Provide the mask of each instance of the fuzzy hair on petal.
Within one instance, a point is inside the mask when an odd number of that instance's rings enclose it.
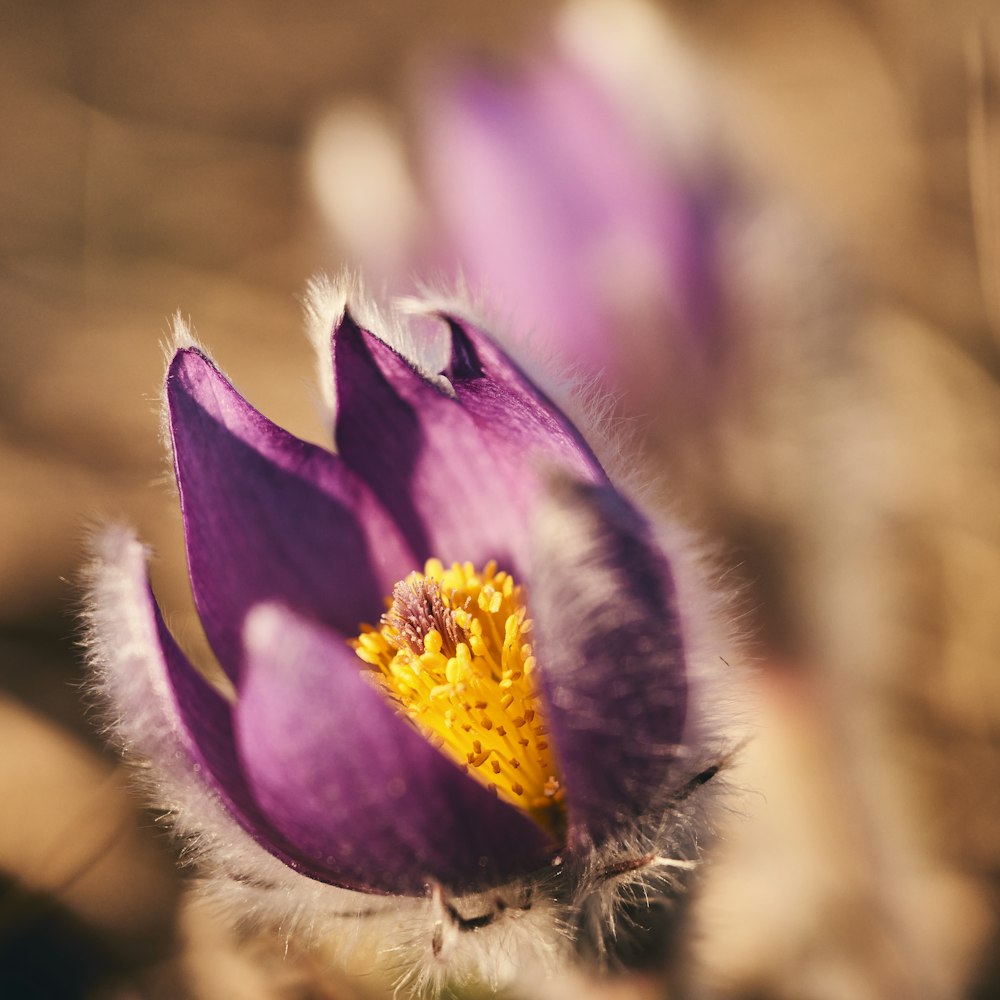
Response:
[[[171,319],[170,330],[162,345],[165,375],[169,370],[174,358],[179,351],[193,349],[204,355],[216,368],[220,368],[207,348],[197,336],[190,321],[178,310]],[[167,380],[164,376],[161,384],[159,414],[160,418],[160,440],[165,452],[168,469],[166,478],[169,482],[174,483],[174,460],[169,408],[167,397]]]
[[[336,409],[335,386],[331,341],[334,332],[347,311],[361,328],[371,333],[405,358],[420,374],[445,391],[451,391],[447,381],[439,376],[447,356],[447,338],[437,323],[408,323],[401,312],[381,310],[366,293],[363,281],[359,275],[345,269],[335,280],[326,275],[317,275],[309,283],[304,303],[307,333],[316,355],[317,375],[328,420],[332,421]]]
[[[713,560],[694,535],[675,523],[650,523],[650,542],[666,556],[674,588],[673,606],[683,640],[687,707],[680,739],[663,759],[661,777],[645,791],[647,800],[641,813],[579,858],[573,909],[580,915],[581,944],[589,945],[598,957],[615,952],[615,939],[628,936],[631,911],[654,899],[668,900],[680,915],[692,872],[701,864],[704,849],[711,841],[720,810],[739,808],[739,791],[733,787],[729,771],[747,738],[745,649],[735,624],[738,596],[725,583],[723,570],[712,569]],[[576,569],[577,584],[591,593],[597,606],[607,601],[607,578],[588,567],[587,551],[599,541],[565,529],[566,512],[556,495],[537,514],[535,535],[559,547],[584,546],[578,554],[561,552]],[[559,731],[552,725],[557,754]]]
[[[166,673],[145,572],[148,551],[128,528],[113,526],[98,534],[92,546],[94,557],[87,571],[88,595],[85,612],[86,644],[94,697],[105,720],[107,733],[135,766],[142,785],[184,844],[186,862],[198,865],[214,895],[228,900],[240,897],[239,921],[281,922],[311,920],[324,913],[357,913],[381,902],[348,890],[325,885],[300,875],[258,845],[233,818],[191,760]]]

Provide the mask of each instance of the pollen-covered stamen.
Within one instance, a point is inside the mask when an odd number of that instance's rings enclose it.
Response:
[[[426,737],[473,776],[505,800],[525,810],[553,834],[561,837],[563,824],[563,792],[546,737],[534,676],[535,662],[530,641],[532,628],[521,588],[492,562],[478,573],[470,562],[445,568],[439,560],[430,559],[423,573],[414,572],[394,587],[389,606],[377,629],[367,625],[352,643],[360,658],[372,667],[377,684]]]

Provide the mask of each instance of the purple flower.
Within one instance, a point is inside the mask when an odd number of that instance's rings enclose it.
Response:
[[[419,138],[425,184],[445,248],[438,253],[457,260],[473,284],[516,306],[520,326],[539,331],[564,357],[615,384],[634,384],[653,366],[660,386],[671,361],[706,352],[715,332],[718,296],[713,199],[707,176],[695,181],[642,142],[635,129],[592,78],[568,61],[552,56],[514,77],[469,68],[455,73],[425,101]]]
[[[568,4],[534,58],[523,58],[513,66],[484,68],[482,59],[453,60],[417,90],[411,179],[401,138],[369,108],[343,106],[317,130],[312,163],[315,194],[344,253],[397,290],[409,291],[414,273],[465,282],[497,310],[509,310],[511,327],[623,400],[630,414],[658,414],[669,427],[677,410],[706,408],[700,396],[717,393],[728,325],[722,231],[730,222],[732,192],[711,131],[704,88],[688,52],[656,13],[640,4]]]
[[[149,763],[154,787],[202,863],[243,910],[279,920],[407,913],[413,946],[436,962],[488,927],[521,926],[521,945],[537,956],[564,951],[584,914],[611,911],[626,886],[667,894],[676,872],[691,865],[694,818],[704,810],[700,788],[718,770],[719,745],[708,742],[705,714],[696,703],[696,617],[678,596],[680,564],[668,559],[656,530],[610,482],[582,435],[483,331],[454,312],[438,314],[447,333],[447,362],[438,373],[424,371],[321,292],[317,300],[335,414],[335,453],[291,436],[254,409],[195,345],[176,350],[166,378],[166,414],[181,505],[192,589],[201,624],[233,691],[224,695],[193,666],[171,633],[149,587],[142,545],[120,528],[103,536],[93,577],[92,656],[124,748]]]

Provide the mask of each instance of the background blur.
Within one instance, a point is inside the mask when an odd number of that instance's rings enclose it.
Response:
[[[1000,996],[1000,611],[1000,27],[990,0],[700,0],[660,4],[699,71],[730,168],[795,213],[794,236],[765,227],[766,269],[746,271],[795,348],[750,342],[735,410],[720,390],[704,419],[738,424],[699,465],[658,432],[636,446],[651,479],[666,471],[671,505],[710,535],[745,590],[758,672],[743,783],[755,793],[727,826],[695,911],[693,994],[733,999]],[[0,996],[317,998],[374,992],[266,939],[239,946],[184,894],[167,837],[134,801],[86,713],[76,619],[88,524],[125,517],[156,550],[155,584],[182,635],[197,643],[188,607],[179,521],[159,442],[158,400],[168,319],[180,309],[253,404],[297,434],[322,441],[299,302],[310,275],[337,270],[352,251],[329,218],[322,186],[324,125],[343,103],[363,101],[412,139],[414,79],[458,50],[507,61],[540,45],[556,3],[375,0],[134,3],[124,0],[0,3],[0,756]],[[576,991],[659,996],[664,982],[655,970]]]

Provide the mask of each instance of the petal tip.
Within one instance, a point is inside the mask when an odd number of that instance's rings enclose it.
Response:
[[[184,358],[199,357],[214,367],[214,363],[211,359],[210,353],[203,343],[197,338],[189,321],[179,311],[171,318],[170,331],[163,344],[163,350],[166,366],[168,379]]]
[[[218,366],[207,352],[200,346],[193,344],[177,349],[169,360],[164,385],[164,421],[168,449],[173,450],[172,428],[179,415],[177,411],[180,396],[192,397],[203,409],[212,393],[205,390],[228,382]]]
[[[179,377],[189,379],[205,372],[219,373],[218,367],[203,347],[193,343],[176,348],[169,361],[167,379],[169,384],[174,378]]]

